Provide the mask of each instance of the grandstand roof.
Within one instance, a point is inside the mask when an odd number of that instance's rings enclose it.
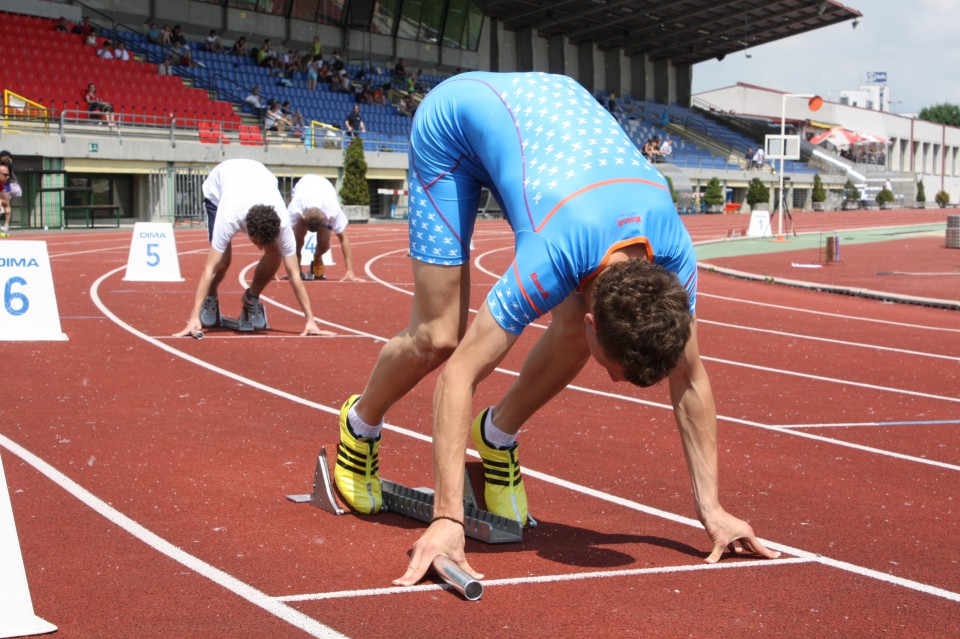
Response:
[[[647,54],[652,60],[668,59],[677,64],[693,64],[806,32],[861,17],[861,12],[833,0],[488,0],[484,5],[484,13],[503,22],[506,29],[534,28],[540,36],[565,35],[574,44],[593,42],[601,49],[622,48],[627,55]]]

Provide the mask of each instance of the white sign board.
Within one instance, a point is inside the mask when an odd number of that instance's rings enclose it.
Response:
[[[746,235],[748,237],[765,237],[773,234],[770,225],[770,215],[769,211],[761,210],[754,210],[751,214],[750,223]]]
[[[308,231],[304,239],[304,244],[301,251],[301,266],[309,266],[312,264],[316,247],[316,233]],[[322,256],[322,263],[326,266],[335,265],[332,249],[328,249]]]
[[[67,336],[61,332],[60,322],[46,242],[40,241],[6,241],[0,241],[0,293],[3,299],[0,308],[0,341],[67,341]]]
[[[134,228],[124,281],[176,282],[182,281],[172,223],[155,223],[137,222]]]

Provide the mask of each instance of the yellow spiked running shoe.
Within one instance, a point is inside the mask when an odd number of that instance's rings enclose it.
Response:
[[[340,433],[340,442],[337,448],[337,461],[334,471],[335,484],[342,497],[352,509],[362,514],[375,514],[382,509],[382,486],[379,474],[378,457],[380,438],[357,438],[350,426],[348,418],[349,409],[359,400],[360,395],[352,395],[342,406],[339,419]]]
[[[518,443],[507,449],[499,449],[492,446],[486,441],[483,432],[483,423],[490,408],[481,412],[474,421],[471,430],[472,440],[482,459],[484,474],[484,497],[487,511],[505,518],[518,521],[522,527],[528,524],[528,504],[517,453]]]

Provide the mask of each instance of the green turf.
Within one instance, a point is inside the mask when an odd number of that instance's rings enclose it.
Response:
[[[942,234],[945,226],[941,223],[873,229],[859,229],[817,233],[799,233],[797,237],[787,236],[785,241],[777,241],[772,238],[738,239],[698,244],[696,250],[698,260],[759,254],[810,249],[818,250],[824,247],[828,236],[838,234],[841,247],[845,245],[889,241],[932,234]]]

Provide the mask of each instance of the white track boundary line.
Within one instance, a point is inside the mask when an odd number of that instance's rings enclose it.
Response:
[[[0,445],[34,468],[68,493],[109,521],[145,544],[203,577],[314,637],[335,639],[347,637],[320,623],[315,619],[269,596],[223,571],[184,551],[120,512],[97,497],[52,466],[5,436],[0,435]]]
[[[772,567],[805,563],[814,563],[815,559],[799,558],[787,558],[771,560],[745,561],[734,563],[669,566],[652,568],[597,571],[486,580],[482,582],[485,589],[489,587],[552,583],[597,579],[626,577],[745,568]],[[372,589],[339,591],[281,596],[276,599],[286,602],[299,602],[411,593],[453,589],[446,585],[419,585],[410,587],[393,587]]]

